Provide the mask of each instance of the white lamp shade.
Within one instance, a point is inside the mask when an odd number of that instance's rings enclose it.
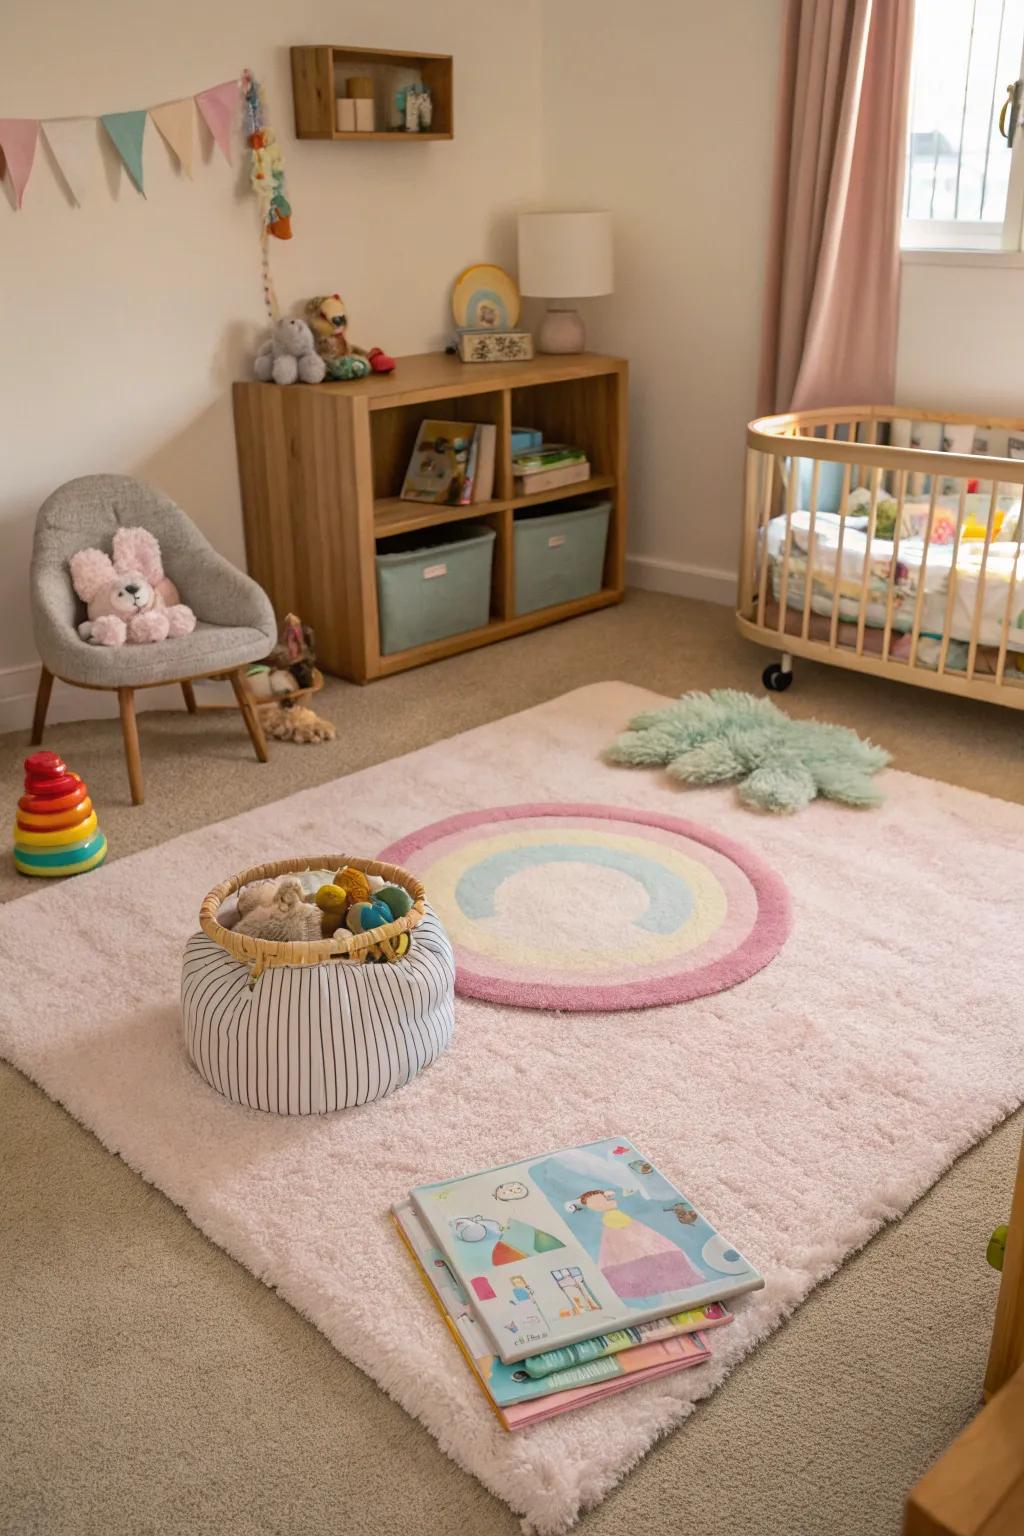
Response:
[[[520,292],[527,296],[572,299],[607,294],[613,292],[611,213],[602,211],[589,212],[553,212],[523,213],[518,216],[518,277]]]

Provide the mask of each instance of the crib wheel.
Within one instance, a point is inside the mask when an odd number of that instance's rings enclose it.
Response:
[[[791,685],[793,679],[793,670],[786,670],[778,663],[771,663],[763,670],[762,679],[764,687],[769,691],[783,692]]]

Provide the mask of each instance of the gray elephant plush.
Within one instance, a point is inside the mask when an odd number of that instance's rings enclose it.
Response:
[[[262,346],[254,361],[254,376],[261,381],[287,385],[299,382],[314,384],[321,382],[326,375],[326,365],[323,358],[317,353],[313,333],[305,321],[295,318],[282,318],[276,322],[272,338]]]

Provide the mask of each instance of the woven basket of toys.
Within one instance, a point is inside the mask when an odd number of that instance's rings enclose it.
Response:
[[[181,1001],[186,1048],[197,1070],[217,1092],[237,1103],[275,1113],[304,1115],[329,1112],[379,1099],[411,1079],[443,1051],[453,1031],[454,961],[449,940],[415,876],[397,866],[349,856],[331,854],[266,863],[230,877],[208,893],[200,908],[198,932],[187,943],[183,959]]]

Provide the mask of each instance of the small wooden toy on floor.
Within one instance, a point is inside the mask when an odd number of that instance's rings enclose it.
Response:
[[[107,841],[100,828],[86,785],[54,752],[40,751],[25,759],[25,792],[19,800],[14,836],[14,860],[16,868],[25,875],[44,877],[68,876],[85,872],[99,865],[107,854]]]

